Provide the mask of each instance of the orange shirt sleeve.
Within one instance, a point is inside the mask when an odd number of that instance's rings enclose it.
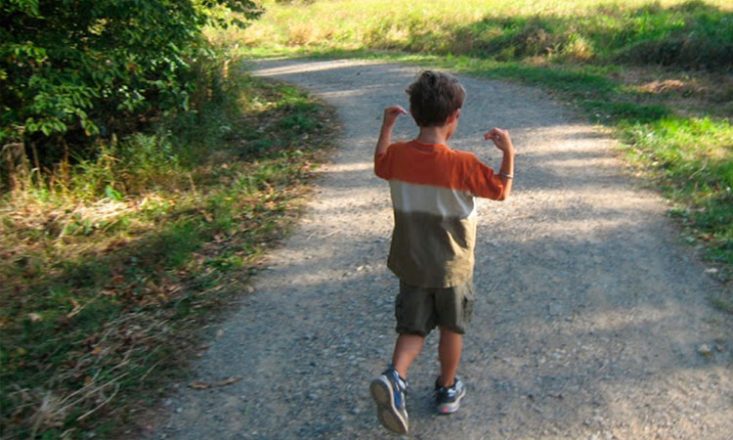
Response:
[[[464,185],[473,196],[496,200],[500,199],[504,191],[504,183],[499,176],[495,173],[493,169],[480,162],[475,155],[468,153],[466,156],[466,165],[464,169],[466,173],[464,177]]]
[[[374,169],[375,175],[383,179],[388,180],[391,178],[391,168],[390,161],[391,156],[390,153],[391,145],[384,154],[375,155],[374,160]]]

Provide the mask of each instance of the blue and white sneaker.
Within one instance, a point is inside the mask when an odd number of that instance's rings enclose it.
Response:
[[[382,375],[372,381],[370,385],[370,392],[377,406],[377,411],[378,419],[384,427],[394,432],[401,434],[407,434],[409,427],[408,416],[406,409],[406,401],[405,396],[407,388],[407,382],[399,376],[398,372],[394,368],[390,366]]]
[[[444,387],[439,385],[439,379],[441,378],[436,379],[435,388],[435,395],[438,413],[445,415],[455,413],[460,407],[460,400],[464,397],[466,392],[464,383],[462,382],[460,378],[456,377],[453,386],[449,387]]]

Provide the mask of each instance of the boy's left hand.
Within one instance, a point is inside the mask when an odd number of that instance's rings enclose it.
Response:
[[[484,134],[484,139],[492,141],[498,149],[505,153],[514,154],[514,147],[510,136],[508,130],[498,128],[494,128]]]

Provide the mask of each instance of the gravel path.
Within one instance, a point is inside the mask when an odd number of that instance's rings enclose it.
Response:
[[[733,320],[710,306],[706,297],[724,288],[705,274],[705,268],[678,239],[678,232],[665,216],[666,206],[659,196],[633,184],[611,151],[612,142],[539,91],[498,82],[461,78],[469,94],[452,147],[474,151],[492,166],[499,166],[499,152],[481,140],[481,133],[494,125],[510,129],[518,152],[515,188],[510,201],[481,205],[476,274],[477,304],[460,371],[469,389],[460,411],[451,417],[435,416],[430,398],[437,369],[435,333],[411,371],[408,401],[412,437],[419,439],[733,439]],[[240,309],[222,323],[208,352],[194,367],[195,378],[209,383],[240,376],[240,382],[203,391],[181,386],[178,394],[166,400],[155,438],[196,439],[365,439],[389,437],[376,420],[367,383],[386,366],[394,339],[393,300],[397,282],[385,267],[392,221],[387,184],[373,176],[371,158],[383,107],[392,103],[407,104],[404,90],[419,69],[374,61],[262,61],[250,66],[256,74],[294,83],[319,95],[336,108],[344,127],[341,147],[332,164],[323,167],[314,199],[294,234],[269,257],[269,268],[254,279],[255,293],[243,296]],[[411,119],[401,118],[395,138],[410,138],[416,133]]]

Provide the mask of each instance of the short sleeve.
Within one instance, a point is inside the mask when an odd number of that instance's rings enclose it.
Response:
[[[469,192],[474,196],[496,200],[500,199],[504,191],[504,183],[500,177],[495,173],[493,169],[480,162],[474,154],[469,154],[465,164],[465,169],[464,183]]]
[[[391,176],[391,168],[390,164],[392,155],[390,153],[391,145],[384,154],[375,155],[374,160],[374,169],[375,175],[385,180],[389,180]]]

